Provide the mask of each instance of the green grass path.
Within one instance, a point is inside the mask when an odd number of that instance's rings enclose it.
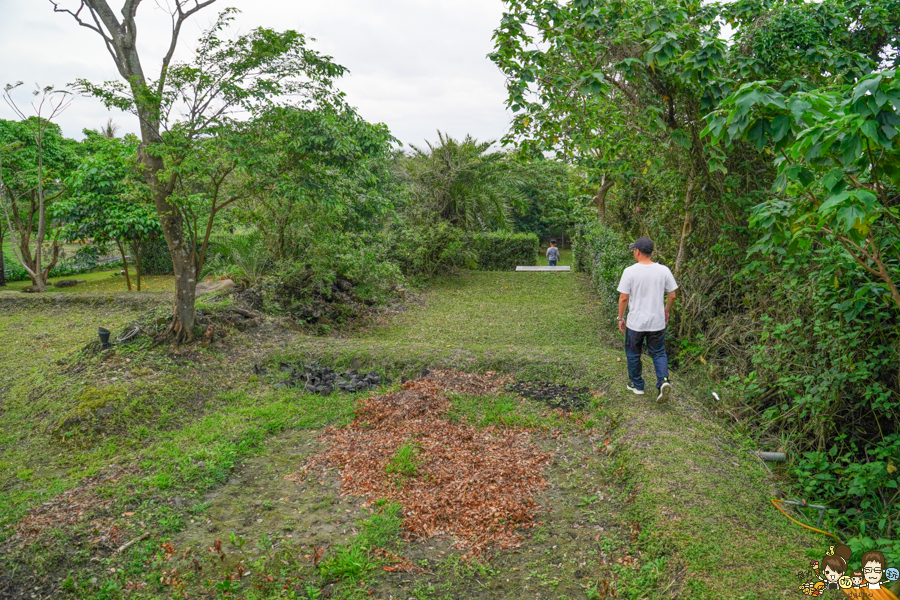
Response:
[[[797,594],[798,574],[808,570],[809,560],[827,551],[829,538],[809,532],[787,521],[769,502],[778,484],[749,451],[748,441],[732,433],[727,424],[712,416],[711,391],[722,391],[715,383],[697,374],[685,380],[674,372],[675,400],[670,406],[658,406],[651,395],[638,397],[625,390],[627,379],[622,339],[612,324],[601,322],[596,299],[590,293],[586,280],[579,274],[476,272],[438,281],[426,295],[424,303],[365,335],[318,350],[327,356],[339,359],[368,350],[371,363],[410,367],[447,365],[462,368],[508,372],[524,379],[552,380],[604,390],[615,421],[613,445],[628,491],[623,518],[636,526],[637,546],[645,561],[645,598],[779,598]],[[645,355],[645,374],[654,371]]]

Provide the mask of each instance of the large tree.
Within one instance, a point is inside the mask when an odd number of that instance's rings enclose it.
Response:
[[[48,213],[49,206],[65,192],[60,182],[75,165],[75,141],[64,139],[60,128],[51,121],[69,105],[65,94],[57,94],[52,88],[36,89],[33,93],[36,99],[33,104],[38,116],[26,117],[10,94],[19,84],[6,86],[4,98],[20,119],[19,121],[0,121],[0,211],[0,218],[4,219],[12,240],[12,250],[32,281],[31,291],[44,292],[49,272],[57,263],[60,252],[58,230],[55,234]],[[50,259],[44,263],[44,243],[50,237]]]
[[[53,205],[51,213],[62,225],[62,236],[69,241],[91,239],[96,247],[103,248],[111,244],[116,246],[122,258],[129,292],[132,288],[126,248],[131,246],[137,278],[137,290],[141,291],[142,269],[141,258],[144,244],[150,237],[158,237],[160,233],[159,223],[137,168],[136,152],[139,145],[137,138],[130,134],[123,138],[107,137],[111,129],[102,134],[85,129],[86,138],[83,144],[87,151],[65,182],[68,195]]]
[[[340,101],[332,86],[332,80],[345,72],[344,68],[333,63],[330,58],[307,48],[305,36],[293,31],[278,32],[260,27],[229,41],[222,35],[235,10],[226,10],[199,42],[191,64],[178,64],[173,61],[182,26],[194,14],[213,4],[215,0],[176,0],[167,6],[172,7],[168,47],[156,77],[148,75],[137,46],[138,26],[137,14],[142,0],[124,0],[119,17],[106,0],[81,0],[77,8],[67,8],[53,0],[54,11],[70,14],[78,24],[95,32],[101,37],[124,83],[112,81],[99,86],[80,79],[77,86],[82,92],[99,97],[108,105],[131,111],[139,118],[142,145],[140,159],[172,258],[176,282],[176,295],[170,331],[178,343],[191,340],[195,315],[194,305],[200,258],[197,238],[190,235],[185,223],[184,210],[177,205],[181,166],[195,151],[196,142],[215,135],[219,128],[226,127],[240,115],[272,105],[278,98],[301,97],[305,103],[327,103]]]
[[[301,258],[312,236],[323,235],[328,231],[360,231],[380,228],[383,216],[393,208],[390,200],[392,176],[388,171],[394,139],[385,125],[368,123],[348,108],[307,110],[294,107],[278,107],[238,126],[227,141],[238,172],[237,178],[248,200],[242,208],[259,229],[272,256],[279,260]]]

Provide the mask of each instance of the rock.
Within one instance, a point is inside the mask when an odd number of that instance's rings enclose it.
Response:
[[[209,282],[201,282],[196,285],[196,297],[224,291],[233,288],[235,285],[234,281],[230,279],[219,280],[221,281]]]
[[[277,363],[277,371],[282,377],[272,379],[275,388],[297,388],[302,389],[309,393],[327,395],[333,393],[336,389],[348,393],[355,393],[377,388],[381,384],[385,382],[390,383],[389,379],[383,377],[375,371],[365,374],[361,374],[354,370],[349,369],[340,374],[328,368],[322,366],[317,362],[307,364],[297,363],[298,364]],[[255,375],[269,375],[269,369],[254,364],[253,371]]]
[[[253,289],[246,289],[233,294],[236,303],[251,310],[262,310],[264,302],[262,295],[257,291]]]
[[[73,287],[80,283],[84,283],[87,281],[83,280],[70,279],[61,280],[53,283],[54,287],[63,288]]]
[[[62,429],[68,429],[72,427],[81,423],[82,419],[79,417],[70,417],[63,422],[61,426]]]
[[[95,416],[102,417],[109,416],[115,412],[115,405],[106,405],[95,409]]]

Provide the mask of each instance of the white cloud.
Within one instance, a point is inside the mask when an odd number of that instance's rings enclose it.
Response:
[[[235,30],[244,32],[258,26],[297,30],[317,40],[311,46],[330,55],[351,72],[337,83],[366,120],[386,123],[401,142],[419,144],[425,139],[435,140],[437,128],[459,138],[469,132],[480,139],[497,139],[505,133],[510,118],[504,106],[505,89],[502,75],[485,56],[492,48],[491,34],[500,21],[504,5],[498,0],[331,0],[324,2],[273,0],[257,0],[253,2],[222,2],[199,13],[183,30],[178,57],[190,58],[190,48],[202,30],[215,19],[216,11],[233,4],[243,11],[237,18]],[[49,0],[0,0],[0,84],[22,80],[29,88],[34,84],[64,86],[79,77],[97,81],[119,78],[98,34],[77,26],[69,15],[55,14]],[[139,12],[139,43],[146,73],[151,74],[157,69],[167,43],[166,14],[153,3],[145,0]],[[136,117],[108,111],[95,99],[77,98],[59,121],[66,135],[80,137],[82,127],[97,128],[112,115],[125,131],[137,131]],[[0,118],[12,118],[8,107],[0,104]],[[77,7],[77,0],[67,0],[66,7]],[[16,97],[27,102],[25,93]]]

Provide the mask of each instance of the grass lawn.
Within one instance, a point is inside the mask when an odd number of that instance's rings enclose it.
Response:
[[[576,273],[463,273],[434,282],[422,296],[368,328],[345,336],[310,337],[271,316],[261,327],[227,333],[208,348],[151,348],[149,338],[105,352],[87,346],[100,323],[116,331],[137,318],[150,327],[169,310],[164,305],[148,316],[123,306],[43,306],[0,311],[0,486],[0,597],[79,598],[497,598],[780,598],[798,593],[796,574],[827,549],[827,540],[792,525],[767,503],[773,484],[742,438],[711,416],[706,400],[714,383],[698,376],[674,376],[678,394],[670,407],[626,393],[622,344],[612,325],[602,322],[586,282]],[[293,478],[307,459],[324,451],[323,427],[343,427],[353,419],[364,395],[313,396],[296,389],[276,389],[278,364],[314,361],[338,368],[377,369],[395,382],[378,393],[398,391],[401,377],[416,377],[421,369],[493,370],[521,380],[589,386],[594,394],[585,410],[564,413],[514,395],[451,393],[449,419],[491,432],[514,428],[552,458],[543,472],[549,487],[537,498],[542,510],[533,529],[524,530],[520,547],[466,561],[452,538],[407,539],[398,507],[340,494],[340,471],[328,469]],[[254,365],[269,365],[275,375],[255,375]]]
[[[126,278],[120,274],[120,269],[94,272],[62,277],[51,278],[47,281],[51,284],[56,281],[67,279],[73,279],[84,282],[75,286],[61,288],[49,287],[47,292],[56,293],[112,293],[127,292]],[[174,276],[145,276],[142,280],[142,292],[174,292]],[[30,286],[30,281],[9,282],[6,287],[0,290],[17,291]],[[132,287],[136,290],[136,279],[132,272]]]

